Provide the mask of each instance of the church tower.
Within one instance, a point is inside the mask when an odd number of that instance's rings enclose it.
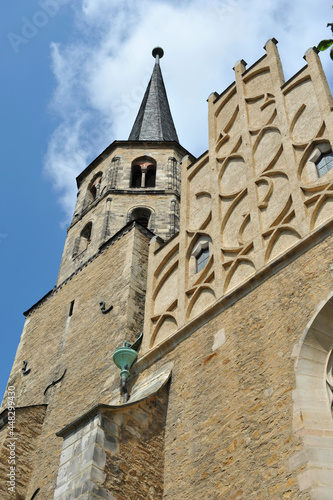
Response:
[[[127,141],[113,141],[77,178],[78,193],[73,218],[69,227],[55,287],[38,302],[25,312],[26,321],[10,377],[8,387],[15,392],[16,422],[15,435],[21,436],[16,446],[16,454],[19,458],[15,470],[15,492],[18,498],[66,499],[75,491],[78,499],[85,492],[95,497],[99,482],[94,479],[94,467],[86,457],[88,449],[81,443],[82,452],[74,459],[74,470],[62,453],[62,436],[68,446],[67,436],[55,435],[67,424],[80,418],[95,405],[122,401],[119,372],[112,360],[113,352],[126,341],[134,343],[143,329],[149,243],[155,235],[159,244],[179,231],[180,175],[182,158],[194,159],[179,143],[170,109],[160,67],[163,50],[156,47],[153,51],[155,63],[139,112]],[[160,497],[163,466],[161,449],[153,448],[151,454],[156,463],[151,475],[146,474],[146,484],[136,485],[129,498],[135,498],[141,487],[143,498]],[[9,416],[4,399],[0,421],[0,476],[7,477],[7,441],[11,436],[8,429]],[[161,434],[159,412],[159,408],[150,413],[143,429],[148,435],[153,424],[154,433]],[[0,498],[13,498],[5,480],[0,486]],[[118,432],[111,422],[110,446],[115,451]],[[149,487],[154,492],[148,495]]]
[[[92,162],[77,178],[78,194],[72,222],[69,228],[60,268],[57,285],[61,283],[93,256],[101,245],[131,221],[135,220],[165,241],[179,231],[180,171],[180,164],[183,157],[189,154],[179,143],[170,109],[159,62],[164,50],[158,47],[152,53],[155,60],[154,68],[128,141],[115,141]]]

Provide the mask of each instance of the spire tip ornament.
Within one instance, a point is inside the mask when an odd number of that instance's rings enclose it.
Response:
[[[164,53],[164,50],[160,47],[155,47],[152,51],[152,55],[155,59],[158,55],[159,59],[163,57]]]

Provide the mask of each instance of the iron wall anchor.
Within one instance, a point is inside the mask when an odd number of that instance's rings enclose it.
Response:
[[[44,391],[44,396],[48,390],[48,389],[57,384],[63,379],[66,373],[67,369],[65,369],[63,374],[60,378],[56,380],[51,382],[52,383],[48,385]]]
[[[104,314],[108,314],[106,313],[110,312],[113,308],[112,304],[107,310],[105,307],[105,303],[104,301],[100,301],[99,303],[101,310],[101,312]]]
[[[29,369],[25,369],[27,368],[28,361],[24,360],[23,362],[23,366],[22,371],[23,375],[27,375],[29,374],[31,370],[29,367]]]

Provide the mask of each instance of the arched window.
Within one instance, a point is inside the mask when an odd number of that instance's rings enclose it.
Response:
[[[80,238],[79,253],[87,249],[91,241],[92,224],[90,221],[83,229],[80,234]]]
[[[93,201],[99,194],[100,190],[100,186],[102,178],[102,173],[98,173],[94,178],[91,184],[89,189],[92,195]]]
[[[146,156],[135,159],[132,163],[131,173],[130,188],[150,188],[155,187],[156,179],[156,162],[153,158]]]
[[[327,172],[333,168],[333,155],[332,151],[327,153],[322,153],[318,159],[315,163],[317,168],[318,176],[321,177],[327,173]]]
[[[74,245],[72,257],[74,258],[83,252],[87,249],[91,241],[92,226],[92,222],[89,222],[89,223],[85,225],[81,232],[79,237],[76,238]]]
[[[145,179],[145,187],[155,187],[156,175],[156,167],[153,165],[149,165],[151,166],[148,166]]]
[[[313,151],[312,155],[309,159],[310,161],[308,165],[309,175],[311,180],[316,180],[316,177],[321,178],[322,177],[333,168],[333,155],[332,148],[329,142],[324,142],[322,143],[317,143]],[[311,170],[311,163],[313,167]],[[312,177],[310,176],[312,171]]]
[[[208,261],[210,255],[208,246],[208,244],[206,248],[202,248],[199,253],[196,257],[196,272],[198,272],[202,270],[206,265]]]
[[[87,189],[86,194],[84,199],[83,208],[85,208],[92,203],[95,199],[99,197],[101,185],[102,176],[102,172],[98,172],[93,178],[89,184]]]
[[[190,274],[195,274],[203,270],[206,266],[209,260],[211,253],[211,248],[212,242],[211,238],[207,235],[202,235],[197,242],[194,247],[191,253],[190,258]]]
[[[141,207],[138,207],[133,210],[131,214],[130,220],[134,220],[138,222],[143,226],[147,228],[148,228],[149,223],[151,215],[151,211],[149,209]]]
[[[295,346],[293,353],[296,359],[295,368],[296,386],[293,391],[294,413],[294,430],[298,438],[302,440],[302,447],[297,451],[296,456],[301,453],[305,457],[304,466],[309,478],[306,488],[311,488],[308,498],[333,498],[333,466],[327,459],[327,450],[332,448],[333,423],[332,414],[333,390],[333,292],[327,301],[318,305],[317,312],[306,326],[300,344]],[[324,485],[322,479],[322,470],[327,470]],[[304,470],[299,475],[300,480],[304,475]]]
[[[133,165],[132,168],[131,183],[131,187],[136,188],[140,188],[141,186],[142,177],[141,168],[139,165]]]

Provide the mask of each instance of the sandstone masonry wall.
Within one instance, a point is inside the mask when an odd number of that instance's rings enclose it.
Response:
[[[8,384],[16,387],[16,407],[47,404],[43,433],[40,439],[38,460],[35,464],[27,494],[31,496],[39,486],[45,498],[51,498],[57,473],[62,440],[54,434],[96,403],[108,403],[119,391],[120,378],[119,372],[112,360],[113,353],[125,340],[134,341],[142,330],[146,279],[147,248],[150,234],[133,223],[121,238],[109,246],[98,256],[29,314]],[[108,307],[113,304],[113,310],[103,315],[99,303],[103,299]],[[22,375],[23,360],[27,360],[31,371],[26,377]],[[50,384],[65,374],[62,380],[54,385]],[[73,312],[69,314],[73,300]]]
[[[15,409],[15,418],[13,431],[9,432],[7,417],[7,412],[3,413],[4,421],[0,433],[0,475],[2,479],[0,483],[0,495],[3,500],[11,500],[14,498],[18,500],[25,499],[28,485],[33,467],[38,463],[38,438],[41,433],[46,409],[46,405],[35,406]],[[10,468],[12,463],[15,471],[14,478],[14,490],[10,490],[9,476]],[[10,455],[10,449],[13,449],[13,459]]]
[[[161,343],[140,359],[135,369],[139,372],[148,364],[152,364],[148,371],[156,370],[163,362],[174,361],[166,425],[164,498],[170,500],[187,498],[224,499],[310,499],[310,484],[299,484],[299,478],[307,467],[307,455],[302,438],[302,429],[299,424],[300,417],[294,407],[295,371],[295,346],[299,344],[307,324],[316,312],[318,304],[326,300],[333,288],[332,253],[333,236],[330,236],[267,279],[244,287],[240,293],[234,292],[234,299],[214,310],[210,316],[208,311],[172,340]],[[331,418],[330,431],[325,418],[324,427],[328,441],[333,435],[332,421],[328,395],[318,412],[326,405],[327,418]],[[313,379],[320,391],[325,387],[325,375],[323,366],[320,378]],[[325,435],[313,413],[313,434]],[[323,495],[317,498],[331,498]]]

